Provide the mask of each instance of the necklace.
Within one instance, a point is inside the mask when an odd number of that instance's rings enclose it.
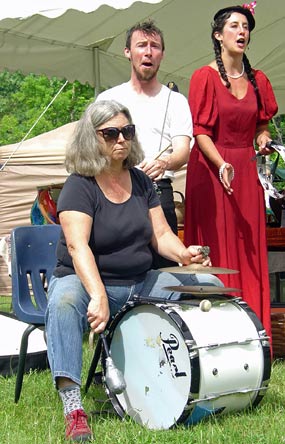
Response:
[[[242,64],[242,72],[239,74],[235,75],[231,75],[227,73],[227,76],[233,79],[237,79],[243,76],[244,74],[245,69],[244,64],[243,62]]]

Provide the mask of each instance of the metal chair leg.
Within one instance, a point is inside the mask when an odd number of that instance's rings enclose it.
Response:
[[[32,325],[30,324],[26,329],[23,334],[22,336],[19,355],[19,360],[18,364],[16,380],[15,395],[15,402],[16,404],[19,400],[21,392],[24,373],[25,372],[26,354],[27,356],[28,341],[30,333],[39,327],[36,325]]]
[[[85,389],[85,393],[87,393],[92,381],[98,364],[102,350],[102,340],[99,335],[99,337],[97,343],[92,361],[90,366],[89,371],[86,382]]]

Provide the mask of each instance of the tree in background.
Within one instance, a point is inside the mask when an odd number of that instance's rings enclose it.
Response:
[[[275,152],[269,156],[272,163],[272,168],[271,166],[274,181],[275,185],[278,190],[285,190],[285,163],[281,156],[276,152]],[[272,139],[275,140],[282,145],[285,146],[285,115],[279,115],[274,117],[270,123],[270,131]]]
[[[55,77],[50,79],[42,75],[40,76],[32,74],[25,76],[19,72],[12,73],[5,71],[0,74],[0,146],[8,144],[20,142],[34,124],[38,118],[65,82]],[[79,119],[87,105],[94,99],[94,89],[88,85],[83,85],[76,81],[72,83],[68,83],[44,115],[30,133],[29,138],[33,137]]]
[[[50,79],[43,75],[37,75],[31,74],[25,76],[19,72],[12,73],[4,70],[0,75],[0,146],[20,142],[34,124],[38,118],[65,82],[65,81],[54,77]],[[94,89],[87,84],[83,85],[76,81],[67,84],[48,110],[29,134],[29,138],[33,137],[79,119],[86,107],[94,98]],[[273,119],[270,125],[271,137],[285,144],[285,115],[279,115]],[[279,158],[278,167],[284,169],[284,162]],[[276,153],[271,156],[272,162],[277,158]],[[283,189],[284,185],[282,180],[281,186]]]

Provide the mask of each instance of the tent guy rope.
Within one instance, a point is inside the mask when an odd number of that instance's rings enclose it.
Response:
[[[27,138],[33,129],[44,115],[61,92],[67,84],[68,82],[68,80],[64,83],[56,94],[40,115],[32,126],[26,134],[13,151],[9,156],[6,161],[2,164],[0,168],[0,172],[3,171],[6,166],[11,159],[21,146],[22,144]]]

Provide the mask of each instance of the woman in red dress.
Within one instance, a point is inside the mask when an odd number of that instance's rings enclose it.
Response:
[[[271,335],[270,320],[270,294],[267,255],[264,193],[258,178],[256,163],[251,160],[255,153],[253,142],[255,140],[261,154],[269,154],[270,150],[264,146],[270,139],[268,122],[278,110],[273,91],[269,81],[263,72],[252,69],[245,53],[255,21],[251,11],[245,6],[235,6],[221,9],[215,14],[212,29],[212,37],[215,54],[215,61],[197,70],[190,80],[189,101],[193,117],[195,141],[188,164],[186,184],[186,211],[184,237],[186,245],[193,244],[210,245],[212,262],[216,266],[239,270],[241,273],[219,276],[227,287],[235,287],[241,289],[243,298],[261,320],[268,334]]]

